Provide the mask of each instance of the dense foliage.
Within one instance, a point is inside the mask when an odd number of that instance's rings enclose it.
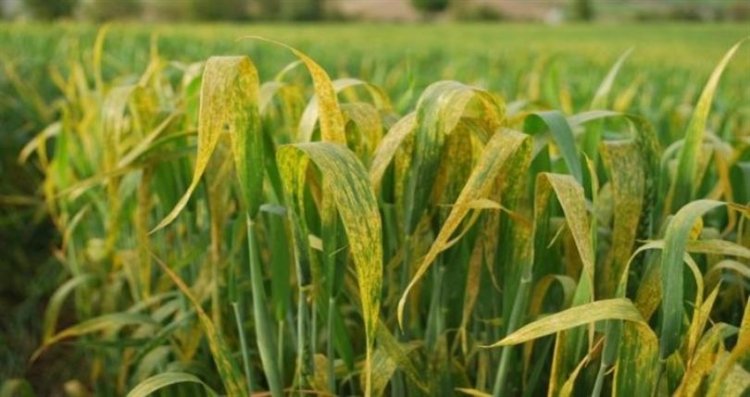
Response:
[[[412,5],[417,9],[423,12],[431,13],[443,11],[447,9],[450,3],[449,0],[411,0]]]
[[[466,56],[482,46],[466,44],[466,36],[443,40],[414,38],[439,44],[406,58],[395,50],[374,56],[390,43],[373,41],[364,49],[308,46],[315,59],[283,44],[251,36],[218,49],[206,61],[188,62],[168,40],[153,40],[149,53],[108,50],[118,38],[101,30],[90,48],[72,42],[46,70],[53,87],[20,78],[23,63],[6,64],[3,83],[20,95],[2,106],[28,112],[7,118],[27,141],[32,120],[39,130],[19,154],[42,175],[35,196],[59,233],[55,255],[65,273],[41,320],[42,342],[31,358],[31,366],[70,340],[87,358],[76,379],[98,395],[201,395],[215,393],[239,396],[254,392],[353,395],[654,395],[741,395],[750,384],[750,311],[747,304],[750,250],[750,96],[737,69],[724,72],[731,63],[746,65],[747,48],[730,45],[687,66],[628,67],[639,52],[615,47],[606,58],[587,62],[553,44],[536,54]],[[578,54],[600,52],[577,42]],[[20,381],[5,383],[6,390],[24,387]],[[62,313],[76,318],[60,325]]]

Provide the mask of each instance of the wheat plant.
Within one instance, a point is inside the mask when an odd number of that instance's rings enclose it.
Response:
[[[316,395],[627,396],[680,395],[741,396],[750,388],[750,313],[747,297],[750,254],[750,133],[746,90],[743,111],[711,110],[724,68],[742,48],[738,42],[718,63],[697,98],[689,93],[660,94],[643,77],[614,86],[631,53],[626,51],[589,93],[571,92],[556,62],[541,56],[523,72],[512,95],[452,80],[437,80],[419,92],[409,82],[419,70],[396,68],[389,79],[400,82],[386,88],[351,76],[333,80],[317,62],[295,48],[259,37],[241,38],[290,62],[273,78],[262,82],[254,59],[245,55],[211,57],[204,62],[185,64],[162,58],[155,39],[146,69],[138,75],[107,77],[102,69],[107,30],[101,30],[89,57],[71,57],[68,67],[53,74],[61,96],[54,120],[26,146],[20,157],[43,170],[43,203],[61,237],[56,254],[69,276],[51,298],[43,320],[43,340],[31,363],[61,342],[73,340],[88,356],[87,372],[97,395]],[[71,303],[79,322],[66,328],[58,325],[60,310]],[[689,112],[672,109],[683,97],[691,100]]]

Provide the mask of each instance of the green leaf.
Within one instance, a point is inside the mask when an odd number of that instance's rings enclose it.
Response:
[[[31,385],[27,380],[23,379],[8,379],[2,382],[2,387],[0,387],[0,397],[34,397],[35,394]]]
[[[34,361],[50,346],[64,339],[88,334],[109,329],[132,325],[139,325],[143,324],[156,325],[158,324],[150,317],[142,314],[121,312],[115,313],[107,314],[78,323],[55,334],[48,339],[44,341],[43,345],[36,350],[29,361]]]
[[[609,101],[609,94],[612,88],[615,79],[622,65],[632,52],[632,47],[620,56],[611,68],[599,86],[592,100],[590,108],[594,110],[607,108]],[[583,152],[596,163],[599,154],[597,150],[599,146],[603,129],[603,125],[600,121],[594,124],[587,126],[583,139],[582,148]]]
[[[57,289],[50,299],[45,310],[43,325],[42,327],[43,331],[42,340],[47,341],[51,339],[54,333],[61,308],[67,296],[79,286],[95,279],[94,275],[86,274],[81,274],[83,275],[76,276],[68,280]]]
[[[661,272],[662,302],[662,322],[660,342],[660,358],[665,359],[673,353],[679,346],[684,311],[683,260],[691,230],[696,222],[703,214],[725,204],[719,201],[709,200],[700,200],[689,203],[678,211],[671,220],[666,230],[664,248],[662,252],[660,268]]]
[[[564,161],[569,171],[578,183],[583,184],[583,172],[579,158],[578,150],[576,147],[576,141],[570,125],[568,121],[562,113],[558,111],[544,111],[533,113],[526,118],[524,124],[524,131],[532,134],[536,134],[542,132],[545,126],[550,132],[562,155]]]
[[[150,395],[159,390],[168,386],[180,383],[196,383],[202,385],[206,393],[210,396],[218,396],[218,394],[210,387],[196,376],[188,373],[180,372],[167,372],[165,373],[158,374],[144,380],[134,387],[127,395],[127,397],[145,397]]]
[[[212,355],[216,366],[226,390],[227,394],[231,396],[243,396],[247,395],[247,389],[240,372],[235,364],[229,349],[220,330],[217,328],[203,309],[199,301],[180,277],[162,261],[155,257],[154,258],[163,270],[188,299],[195,309],[205,334]]]
[[[691,200],[697,187],[697,164],[696,159],[704,138],[709,111],[722,73],[740,46],[746,40],[742,40],[733,46],[725,55],[712,72],[702,92],[689,123],[685,135],[684,142],[679,154],[676,176],[670,192],[672,210],[676,210]]]
[[[593,110],[606,108],[607,104],[608,96],[612,88],[615,79],[625,61],[630,56],[633,51],[632,47],[623,53],[616,61],[610,69],[607,74],[598,87],[591,104],[590,108]]]

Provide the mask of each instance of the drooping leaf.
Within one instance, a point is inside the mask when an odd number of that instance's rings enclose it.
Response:
[[[141,314],[135,313],[122,312],[107,314],[87,320],[62,330],[49,337],[32,355],[30,360],[35,361],[48,347],[65,339],[84,335],[109,329],[118,328],[130,325],[137,325],[141,324],[156,325],[155,321],[151,317]]]
[[[374,154],[369,173],[371,182],[376,190],[379,190],[382,178],[387,168],[401,144],[408,135],[412,133],[416,126],[416,114],[410,113],[394,124],[378,145]]]
[[[489,193],[488,189],[492,187],[496,178],[508,160],[518,152],[521,156],[529,156],[531,149],[527,135],[510,130],[502,130],[495,133],[485,147],[479,162],[472,172],[435,240],[416,271],[407,287],[403,293],[398,306],[398,315],[399,323],[403,325],[403,311],[409,292],[425,273],[438,255],[444,250],[449,240],[470,209],[469,204],[484,197]]]
[[[127,397],[144,397],[152,395],[155,392],[171,385],[182,383],[196,383],[202,385],[206,393],[210,396],[217,396],[218,394],[210,387],[196,376],[188,373],[180,372],[166,372],[164,373],[158,374],[144,380],[134,387],[127,395]]]
[[[601,300],[573,307],[557,313],[546,316],[522,327],[499,341],[486,347],[494,347],[514,345],[569,329],[603,320],[616,319],[645,324],[640,314],[630,300],[622,298],[614,298],[616,299]]]
[[[91,281],[95,279],[93,275],[89,274],[83,274],[72,278],[61,285],[50,298],[44,315],[42,340],[45,341],[49,340],[53,337],[60,311],[67,297],[74,289],[83,284]]]
[[[476,98],[481,104],[483,110],[482,115],[486,119],[490,132],[499,126],[504,115],[502,105],[490,93],[453,81],[440,81],[429,86],[421,96],[416,109],[416,126],[410,166],[406,181],[404,218],[405,234],[411,235],[419,222],[432,192],[439,167],[446,135],[452,132],[465,112],[470,101]]]
[[[386,109],[390,109],[390,102],[383,90],[376,86],[359,79],[348,78],[344,78],[330,82],[336,95],[346,89],[359,86],[365,87],[369,92],[372,97],[373,101],[378,107],[382,107]],[[308,142],[312,140],[314,128],[319,116],[321,106],[318,102],[318,97],[316,96],[310,100],[301,117],[299,126],[298,137],[298,141],[303,142]],[[322,80],[322,76],[317,78]]]
[[[261,204],[263,149],[259,125],[259,113],[258,108],[259,86],[257,71],[248,57],[213,57],[207,60],[201,86],[198,135],[198,150],[195,167],[190,185],[182,197],[169,214],[154,228],[153,232],[163,228],[172,222],[185,207],[193,192],[199,184],[222,134],[229,134],[232,142],[232,150],[239,181],[242,201],[254,216]]]
[[[381,221],[375,196],[365,169],[352,152],[339,144],[324,142],[316,142],[282,146],[276,154],[291,209],[294,213],[304,178],[300,178],[300,171],[306,168],[308,159],[314,163],[324,176],[326,185],[334,200],[336,209],[342,221],[350,246],[351,255],[356,268],[365,327],[367,348],[367,372],[371,371],[370,362],[379,313],[382,278],[382,236]],[[308,245],[306,236],[295,235],[296,241],[303,240],[302,246]],[[371,375],[368,372],[366,385],[369,393]]]
[[[317,115],[319,119],[322,138],[323,141],[345,144],[346,142],[344,120],[338,102],[335,88],[328,75],[323,68],[318,65],[314,60],[302,52],[286,44],[273,40],[258,36],[248,36],[245,38],[260,40],[275,44],[288,49],[301,60],[308,70],[312,78],[317,102]]]

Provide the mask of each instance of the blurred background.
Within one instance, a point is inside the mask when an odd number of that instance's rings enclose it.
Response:
[[[572,20],[635,21],[654,21],[661,20],[710,22],[721,21],[747,21],[750,17],[750,2],[746,0],[537,0],[530,1],[521,0],[0,0],[2,17],[7,20],[42,20],[63,19],[92,21],[123,20],[156,21],[369,21],[408,22],[441,20],[452,21],[534,21],[554,24]]]

